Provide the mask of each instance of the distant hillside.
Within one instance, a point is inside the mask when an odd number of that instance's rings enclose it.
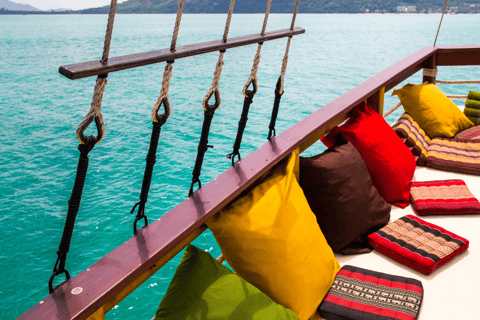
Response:
[[[17,3],[7,0],[0,0],[0,8],[4,8],[8,10],[25,11],[40,11],[40,9],[38,9],[32,6],[25,4],[21,4]]]
[[[441,12],[445,2],[444,0],[340,0],[334,1],[330,0],[300,0],[299,13],[363,13],[367,12],[374,13],[397,13],[397,6],[416,6],[416,13]],[[176,13],[178,6],[178,0],[128,0],[117,5],[117,13],[127,14],[136,13]],[[227,13],[230,0],[185,0],[184,13]],[[267,0],[239,0],[235,2],[234,13],[264,13]],[[448,7],[450,8],[455,7],[452,11],[460,13],[480,13],[480,0],[476,0],[466,3],[462,0],[449,0]],[[272,13],[290,13],[293,11],[295,0],[273,0],[271,10]],[[109,6],[102,6],[104,7],[93,8],[77,11],[47,12],[50,14],[67,14],[71,13],[82,14],[104,14],[109,12]],[[28,12],[23,9],[13,9],[1,10],[3,3],[15,4],[8,0],[0,0],[0,14],[45,14],[45,11]]]
[[[397,12],[397,6],[416,6],[417,12],[439,11],[443,8],[445,0],[407,0],[403,1],[391,0],[300,0],[299,12],[304,13],[364,13],[367,9],[371,12],[388,12],[393,13]],[[117,13],[176,13],[178,6],[178,0],[129,0],[117,5]],[[230,0],[185,0],[184,13],[227,13]],[[264,13],[267,1],[251,0],[240,0],[235,2],[234,13]],[[271,13],[289,13],[293,11],[295,0],[274,0],[272,3]],[[108,6],[83,10],[80,13],[101,13],[108,12]],[[465,7],[464,0],[450,0],[448,6]],[[475,1],[469,0],[469,5],[472,3],[480,3],[480,1]]]

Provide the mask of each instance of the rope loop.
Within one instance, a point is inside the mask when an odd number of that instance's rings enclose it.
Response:
[[[154,116],[154,122],[157,122],[161,124],[162,125],[166,122],[170,115],[171,111],[170,105],[168,97],[164,97],[161,102],[158,108],[156,108]],[[164,109],[164,113],[163,113],[159,115],[158,112],[160,109],[160,108],[163,104]]]
[[[82,125],[78,128],[76,132],[78,140],[84,145],[89,144],[92,139],[94,141],[94,145],[100,142],[103,138],[104,134],[104,130],[101,129],[104,128],[103,118],[101,112],[98,116],[91,113],[86,115],[87,116],[82,123]],[[97,136],[84,136],[84,132],[87,128],[94,120],[97,130]]]
[[[162,85],[159,96],[152,109],[152,114],[151,112],[152,119],[156,122],[160,121],[160,118],[164,117],[166,121],[171,113],[170,102],[169,104],[168,93],[170,82],[173,71],[173,66],[174,60],[172,60],[167,62],[163,75]],[[158,112],[162,104],[163,104],[165,111],[163,115],[159,117]]]
[[[218,89],[217,90],[209,91],[203,102],[203,107],[206,112],[210,111],[211,112],[215,112],[218,108],[219,107],[221,102],[220,93]],[[215,99],[215,100],[214,104],[211,105],[208,103],[210,99],[213,95]]]
[[[248,98],[253,99],[253,98],[256,93],[258,88],[257,86],[257,82],[256,75],[254,78],[253,76],[248,84],[246,84],[245,89],[243,92],[245,97]],[[251,86],[252,86],[252,90],[247,89]]]
[[[94,93],[90,109],[80,124],[76,131],[77,138],[83,145],[85,142],[85,138],[83,134],[86,129],[94,119],[97,127],[97,133],[98,131],[97,140],[95,143],[99,143],[103,138],[105,134],[105,128],[103,120],[103,116],[101,112],[102,101],[105,88],[107,84],[107,74],[99,75],[96,80],[96,84],[94,89]]]

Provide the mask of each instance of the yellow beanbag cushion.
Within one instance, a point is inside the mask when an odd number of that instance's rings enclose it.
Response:
[[[457,106],[440,91],[440,89],[433,84],[430,83],[418,85],[406,84],[403,88],[394,90],[391,96],[397,95],[403,105],[405,111],[412,116],[412,117],[427,134],[432,138],[440,136],[449,138],[454,137],[456,133],[471,127],[474,125]]]
[[[221,248],[225,258],[237,274],[271,297],[276,302],[294,311],[301,320],[307,320],[313,315],[330,288],[340,267],[324,237],[298,183],[299,165],[299,154],[297,150],[275,167],[271,173],[267,175],[264,181],[247,194],[242,196],[227,206],[207,221],[207,225],[211,230]]]

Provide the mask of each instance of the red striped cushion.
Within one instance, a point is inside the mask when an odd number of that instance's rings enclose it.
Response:
[[[395,276],[351,266],[345,265],[338,273],[331,288],[319,308],[320,315],[326,319],[345,320],[390,320],[394,319],[407,320],[412,320],[417,319],[420,309],[423,297],[423,287],[421,282],[415,279],[407,278],[399,276]]]
[[[428,275],[436,269],[450,260],[460,253],[468,249],[469,245],[469,241],[436,225],[427,222],[412,215],[408,215],[389,224],[378,231],[368,236],[368,242],[373,248],[386,255],[418,271]]]
[[[480,203],[470,191],[463,180],[455,179],[451,180],[419,182],[412,182],[411,188],[410,201],[414,210],[420,215],[437,215],[460,214],[480,214]]]

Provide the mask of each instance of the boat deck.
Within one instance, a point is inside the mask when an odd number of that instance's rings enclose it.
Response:
[[[422,216],[421,219],[442,227],[470,241],[469,249],[437,269],[431,275],[425,275],[375,250],[368,254],[354,255],[347,256],[339,254],[335,255],[341,266],[351,265],[389,274],[413,278],[421,281],[424,288],[424,298],[418,319],[425,320],[450,319],[466,319],[471,320],[480,319],[480,278],[477,273],[480,262],[480,215],[469,215],[451,216]],[[455,179],[462,179],[476,198],[480,200],[480,176],[447,172],[420,166],[415,171],[413,181],[425,181]],[[403,209],[392,206],[390,222],[409,214],[417,216],[410,205]]]

